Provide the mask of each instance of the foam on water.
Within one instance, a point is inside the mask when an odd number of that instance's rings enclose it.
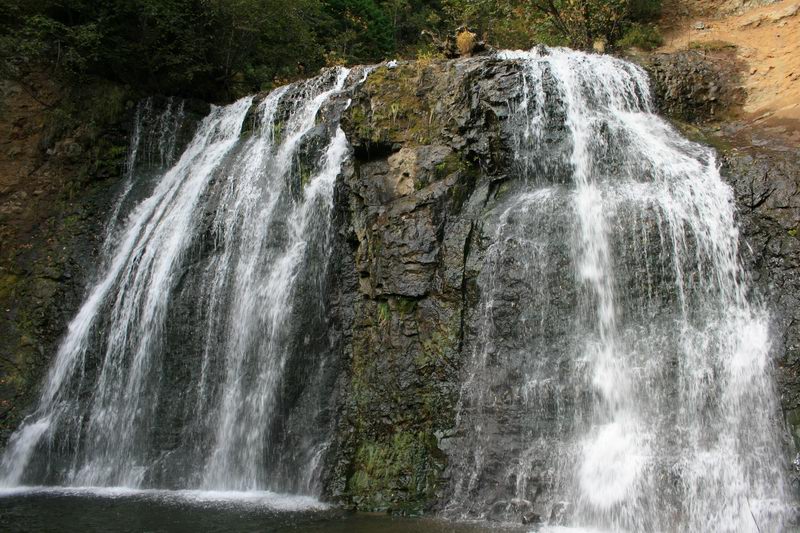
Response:
[[[35,486],[20,486],[11,488],[0,488],[0,497],[37,496],[75,496],[114,499],[126,498],[144,499],[163,503],[196,505],[206,507],[217,507],[222,506],[263,507],[271,510],[287,512],[304,511],[322,511],[330,509],[329,505],[309,496],[280,494],[268,491],[222,491],[137,489],[124,487],[57,487]]]

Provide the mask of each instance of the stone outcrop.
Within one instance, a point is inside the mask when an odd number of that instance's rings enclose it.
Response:
[[[748,148],[744,149],[729,149],[721,153],[722,174],[734,189],[739,215],[739,221],[742,239],[742,257],[753,276],[753,286],[758,297],[763,298],[772,312],[773,352],[779,355],[777,362],[777,378],[782,407],[794,441],[786,447],[800,449],[800,235],[800,152],[776,150],[768,148]]]
[[[422,63],[404,62],[392,67],[379,66],[356,93],[342,123],[354,150],[354,163],[341,181],[339,195],[342,253],[349,278],[351,325],[345,351],[350,359],[337,456],[328,491],[361,509],[419,512],[432,502],[446,464],[440,441],[453,424],[463,352],[465,314],[477,301],[475,284],[480,246],[476,241],[475,227],[509,167],[510,132],[503,127],[510,112],[506,101],[519,88],[517,67],[512,63],[483,59]]]

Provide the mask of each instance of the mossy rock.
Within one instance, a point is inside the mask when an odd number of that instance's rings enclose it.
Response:
[[[399,431],[383,440],[364,442],[357,449],[354,462],[354,470],[348,481],[348,494],[360,510],[376,512],[388,511],[403,514],[422,514],[426,501],[433,497],[437,479],[444,466],[442,462],[432,462],[431,458],[437,456],[436,438],[432,433]]]

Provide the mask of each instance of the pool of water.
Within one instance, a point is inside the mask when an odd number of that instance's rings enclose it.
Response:
[[[0,531],[9,533],[24,532],[106,533],[131,532],[174,533],[225,532],[412,533],[475,533],[491,531],[525,531],[523,529],[472,523],[456,523],[428,518],[406,518],[377,514],[350,513],[307,497],[282,495],[266,492],[225,492],[74,488],[25,488],[0,491]]]

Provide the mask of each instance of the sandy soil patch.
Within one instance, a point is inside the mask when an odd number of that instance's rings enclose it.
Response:
[[[722,52],[735,52],[736,61],[742,66],[742,84],[748,94],[742,110],[742,119],[800,140],[800,0],[786,0],[763,6],[756,5],[763,2],[699,1],[684,1],[665,2],[662,24],[665,35],[665,44],[661,50],[667,52],[690,48],[706,51],[711,54]]]

